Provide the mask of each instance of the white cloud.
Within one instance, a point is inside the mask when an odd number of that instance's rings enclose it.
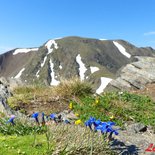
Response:
[[[151,35],[155,35],[155,31],[150,31],[152,32],[147,32],[143,34],[146,36]]]
[[[108,39],[106,39],[100,38],[102,39],[98,39],[102,41],[106,40]]]

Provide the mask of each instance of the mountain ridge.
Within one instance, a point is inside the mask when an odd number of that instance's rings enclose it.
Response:
[[[103,77],[111,79],[115,79],[120,69],[126,65],[132,62],[136,61],[135,56],[144,56],[155,57],[155,50],[152,48],[139,48],[123,40],[103,40],[86,38],[71,36],[73,37],[69,37],[59,38],[54,40],[50,39],[39,47],[31,48],[25,48],[21,49],[17,48],[0,55],[0,76],[4,76],[6,78],[10,78],[21,79],[24,83],[30,84],[36,82],[46,85],[50,85],[53,86],[59,84],[62,77],[67,79],[76,76],[91,83],[94,89],[97,90],[101,86]],[[96,71],[92,71],[95,67]],[[109,83],[104,83],[105,86]]]

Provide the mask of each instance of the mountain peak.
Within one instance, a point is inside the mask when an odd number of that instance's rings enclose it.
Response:
[[[85,80],[89,82],[93,85],[95,91],[100,88],[103,90],[108,83],[101,81],[107,81],[104,79],[115,79],[118,71],[124,66],[134,61],[133,56],[149,56],[153,57],[155,55],[155,51],[151,48],[139,48],[123,40],[103,40],[88,38],[84,38],[76,36],[72,36],[68,37],[53,39],[49,39],[46,43],[41,46],[37,48],[25,48],[15,49],[0,55],[0,76],[3,76],[7,78],[20,78],[24,82],[28,84],[38,82],[42,84],[51,85],[56,85],[60,83],[61,78],[65,78],[67,79],[78,75],[81,80]],[[112,80],[108,80],[109,82]]]

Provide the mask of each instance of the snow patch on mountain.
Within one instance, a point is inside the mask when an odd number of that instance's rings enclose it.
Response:
[[[21,49],[16,49],[13,54],[14,55],[15,55],[19,53],[27,53],[31,51],[38,51],[38,48],[25,48]]]
[[[53,52],[53,48],[50,47],[53,45],[54,45],[54,48],[57,49],[58,49],[58,46],[56,42],[54,41],[56,40],[49,40],[45,45],[45,46],[48,50],[48,52],[44,58],[42,63],[41,64],[41,68],[45,65],[47,58],[48,54],[52,53]],[[36,75],[38,79],[39,75],[40,70],[39,70]]]
[[[54,48],[57,49],[58,49],[58,46],[56,42],[54,41],[56,40],[50,40],[45,44],[45,48],[46,46],[48,50],[48,54],[52,53],[53,52],[53,48],[50,47],[53,45],[54,45]]]
[[[49,62],[50,63],[50,67],[51,71],[50,76],[51,74],[51,81],[50,85],[56,86],[57,85],[61,82],[59,80],[58,82],[55,78],[54,65],[52,62],[51,58]]]
[[[46,61],[47,57],[47,54],[44,58],[43,62],[41,63],[41,67],[43,67]]]
[[[97,94],[101,94],[104,90],[105,88],[112,79],[104,77],[101,77],[101,84],[97,90],[96,91]]]
[[[90,66],[91,73],[93,73],[99,70],[99,68],[98,67],[94,67]]]
[[[36,74],[36,76],[38,79],[40,75],[39,74],[40,70],[38,70]]]
[[[114,44],[122,54],[128,58],[132,57],[131,56],[130,54],[126,52],[126,50],[122,45],[115,41],[113,41]]]
[[[13,78],[17,78],[15,79],[19,78],[21,78],[19,77],[23,74],[21,73],[26,69],[24,68],[20,70],[18,74]]]
[[[59,40],[63,38],[64,37],[57,37],[59,38],[54,38],[54,40]]]
[[[87,68],[86,68],[84,63],[82,62],[80,54],[79,53],[76,57],[76,61],[79,65],[79,73],[81,81],[85,79],[85,73],[87,70]]]
[[[62,67],[63,66],[59,65],[59,68],[62,69]]]

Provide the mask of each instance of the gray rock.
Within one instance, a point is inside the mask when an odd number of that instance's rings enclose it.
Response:
[[[127,125],[127,130],[131,132],[137,133],[140,132],[146,132],[147,130],[147,126],[141,123],[137,123],[133,124],[132,124],[128,126]]]
[[[119,77],[114,80],[111,81],[107,87],[106,90],[110,90],[114,88],[118,90],[127,90],[140,89],[144,89],[146,85],[150,83],[154,83],[155,81],[155,71],[154,73],[155,67],[155,57],[150,57],[136,56],[137,61],[135,62],[130,63],[132,64],[127,64],[121,71]]]
[[[9,91],[8,84],[5,78],[1,77],[3,78],[0,78],[0,112],[5,113],[7,113],[7,109],[8,107],[6,103],[7,99],[7,98],[11,96],[11,92]]]
[[[0,78],[0,112],[6,115],[12,115],[12,114],[16,116],[16,120],[17,119],[21,121],[29,121],[29,118],[25,115],[19,112],[20,111],[15,111],[10,108],[7,103],[7,97],[8,99],[11,95],[11,92],[9,86],[9,84],[5,78]]]
[[[149,153],[145,151],[151,143],[155,144],[155,134],[153,134],[148,131],[141,133],[143,132],[135,133],[134,131],[128,130],[119,130],[119,135],[114,137],[116,139],[112,142],[111,147],[111,148],[117,152],[118,154],[123,155],[143,155]],[[153,151],[152,153],[154,153]],[[150,153],[151,155],[151,152]]]

